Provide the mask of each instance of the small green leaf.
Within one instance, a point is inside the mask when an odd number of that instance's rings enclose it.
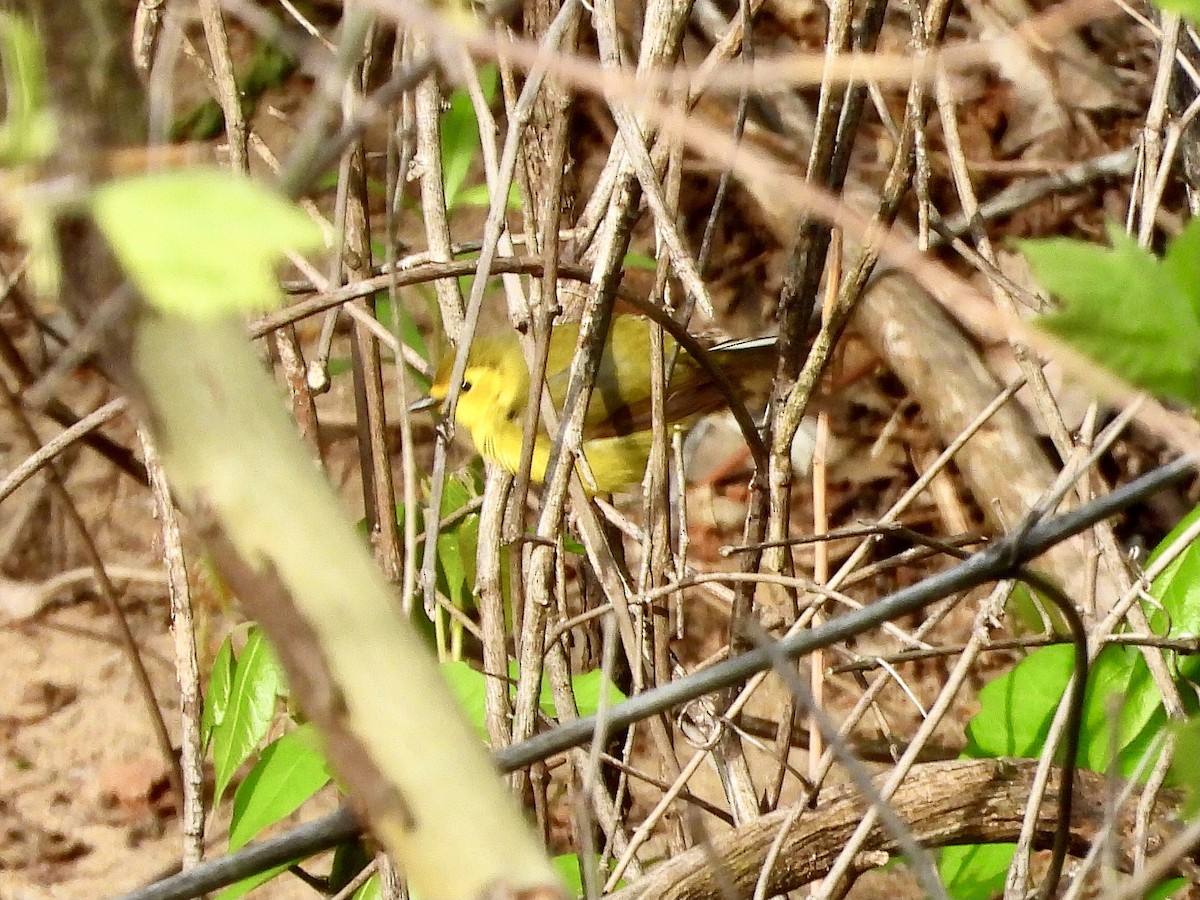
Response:
[[[1159,883],[1146,892],[1144,896],[1144,900],[1168,900],[1189,886],[1190,882],[1186,878],[1180,877],[1168,879]]]
[[[554,856],[551,861],[567,891],[567,895],[573,897],[582,897],[584,892],[583,878],[579,863],[579,858],[575,853]]]
[[[233,774],[265,736],[272,720],[278,688],[278,666],[260,630],[252,629],[236,666],[225,716],[215,728],[213,736],[214,790],[214,805],[219,803]]]
[[[648,271],[654,271],[657,267],[657,260],[647,255],[635,252],[630,252],[625,255],[623,262],[623,267],[627,269],[636,269]]]
[[[602,690],[606,696],[606,705],[610,707],[628,698],[605,676],[602,670],[598,669],[572,676],[571,682],[580,716],[588,716],[598,713]]]
[[[373,855],[362,839],[339,844],[335,849],[327,878],[328,887],[330,894],[343,891],[347,885],[357,877],[372,861]]]
[[[393,319],[393,310],[391,301],[386,292],[382,291],[376,294],[374,300],[375,318],[394,334],[406,345],[414,350],[424,360],[429,361],[429,352],[423,335],[415,320],[404,303],[397,304],[397,308],[400,330],[396,331]],[[423,392],[429,387],[426,382],[417,386]]]
[[[46,158],[52,153],[57,140],[57,124],[47,102],[47,71],[41,42],[33,26],[23,17],[8,12],[0,14],[0,63],[3,69],[6,115],[0,126],[0,164],[6,167],[33,163]]]
[[[216,727],[224,720],[231,693],[235,664],[230,636],[227,635],[221,645],[215,658],[210,676],[209,687],[204,700],[201,723],[201,739],[206,748]]]
[[[1095,772],[1108,772],[1113,766],[1112,752],[1115,747],[1119,755],[1138,735],[1162,702],[1141,656],[1136,648],[1110,645],[1100,652],[1090,669],[1080,737],[1079,764]]]
[[[358,888],[352,896],[352,900],[378,900],[382,897],[379,876],[377,873],[371,875],[363,885]]]
[[[329,782],[330,774],[313,725],[305,724],[284,735],[264,748],[257,762],[235,792],[229,838],[229,850],[234,851],[242,847],[265,828],[288,816]]]
[[[1051,719],[1062,697],[1073,667],[1073,648],[1065,645],[1039,649],[1023,660],[1010,672],[984,686],[980,693],[980,710],[972,719],[967,728],[968,745],[964,755],[976,758],[1014,756],[1034,758],[1040,754]]]
[[[1200,542],[1192,542],[1155,578],[1149,593],[1161,602],[1162,609],[1154,609],[1147,604],[1146,612],[1153,632],[1176,638],[1194,637],[1200,634]],[[1200,516],[1200,505],[1181,521],[1155,549],[1147,562],[1152,562],[1165,550],[1175,544]],[[1180,675],[1195,683],[1200,681],[1200,655],[1170,654]]]
[[[1156,0],[1156,5],[1165,12],[1175,13],[1195,24],[1200,24],[1200,0]]]
[[[948,846],[942,850],[939,868],[942,879],[950,895],[956,900],[991,900],[1003,893],[1007,872],[1015,851],[1015,844],[992,844],[972,846]]]
[[[1195,221],[1168,252],[1167,260],[1159,260],[1116,227],[1109,228],[1110,248],[1060,238],[1019,242],[1039,281],[1062,300],[1061,311],[1039,318],[1038,325],[1072,343],[1101,365],[1133,383],[1160,396],[1180,399],[1195,405],[1200,403],[1200,317],[1197,313],[1198,285],[1178,280],[1191,275],[1192,263],[1183,259],[1196,239],[1191,233],[1200,223]]]
[[[1192,299],[1193,313],[1200,319],[1200,219],[1194,219],[1187,223],[1181,232],[1168,243],[1162,262],[1164,268],[1173,281]]]
[[[452,604],[460,609],[466,607],[466,598],[469,594],[462,554],[457,534],[452,531],[439,533],[437,541],[439,571],[445,583],[444,587]]]
[[[273,270],[285,251],[302,251],[321,247],[320,230],[302,210],[251,179],[207,169],[192,169],[113,180],[98,188],[93,199],[93,215],[125,268],[136,281],[148,300],[161,310],[201,320],[262,311],[277,305],[283,299]]]
[[[482,739],[487,741],[486,718],[486,699],[485,676],[463,661],[453,660],[441,663],[439,668],[459,706]]]
[[[482,184],[462,189],[456,197],[458,207],[488,208],[491,204],[491,197],[489,188],[486,184]],[[508,208],[520,208],[520,195],[518,185],[513,182],[510,186],[507,202]]]
[[[475,159],[481,153],[478,123],[469,94],[464,88],[451,92],[446,109],[441,118],[440,136],[443,166],[443,178],[446,208],[453,209],[460,201],[460,193]],[[484,66],[478,71],[484,97],[490,100],[495,94],[497,81],[495,66]]]
[[[1015,583],[1005,604],[1005,613],[1012,617],[1018,628],[1028,633],[1042,633],[1048,630],[1064,636],[1070,633],[1062,614],[1054,604],[1043,595],[1022,583]]]
[[[1186,820],[1193,820],[1200,812],[1200,718],[1193,718],[1188,721],[1175,726],[1175,750],[1171,765],[1175,782],[1183,787],[1186,793],[1186,798],[1182,813]]]

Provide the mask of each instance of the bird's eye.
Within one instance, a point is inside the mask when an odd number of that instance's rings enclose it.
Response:
[[[465,393],[470,391],[472,386],[471,382],[464,380],[461,385],[460,389],[461,393]]]

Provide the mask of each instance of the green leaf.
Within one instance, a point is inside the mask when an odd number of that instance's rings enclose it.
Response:
[[[371,875],[363,885],[358,888],[352,896],[352,900],[380,900],[382,895],[381,891],[379,875],[377,873]]]
[[[1017,627],[1027,633],[1042,633],[1047,630],[1060,635],[1069,635],[1069,629],[1062,614],[1054,604],[1040,592],[1032,590],[1029,586],[1022,583],[1015,583],[1005,603],[1005,613],[1012,617]]]
[[[215,728],[213,736],[214,790],[214,806],[219,802],[233,774],[265,736],[272,720],[279,683],[279,668],[260,630],[252,629],[236,665],[225,716]]]
[[[942,879],[950,895],[956,900],[989,900],[1002,894],[1008,869],[1015,851],[1015,844],[992,844],[972,846],[948,846],[942,850],[939,868]]]
[[[1147,608],[1146,612],[1153,632],[1171,637],[1193,637],[1200,634],[1200,543],[1192,542],[1156,577],[1150,588],[1150,594],[1161,602],[1162,609]],[[1163,552],[1175,544],[1200,516],[1200,505],[1187,515],[1154,550],[1147,563],[1153,562]],[[1174,659],[1178,673],[1193,682],[1200,681],[1200,656],[1171,653],[1170,658]]]
[[[462,189],[458,194],[456,199],[458,207],[488,208],[491,204],[490,190],[486,184],[482,184]],[[510,208],[520,208],[520,193],[517,183],[511,183],[506,205]]]
[[[1200,505],[1198,505],[1180,520],[1161,542],[1151,551],[1146,561],[1147,566],[1153,563],[1177,541],[1200,518]]]
[[[603,691],[606,696],[606,704],[610,707],[626,699],[625,695],[605,676],[602,670],[598,669],[572,676],[571,682],[580,716],[589,716],[598,712]]]
[[[567,853],[552,857],[551,862],[565,888],[568,897],[584,897],[583,873],[580,859],[577,854]],[[621,877],[615,886],[619,889],[624,887],[628,884],[625,879]],[[594,865],[599,865],[601,858],[597,855],[593,855]]]
[[[451,92],[446,109],[441,118],[440,135],[446,208],[453,209],[461,201],[460,194],[476,157],[481,152],[478,123],[469,94],[464,88]],[[484,97],[490,100],[495,94],[497,82],[495,66],[484,66],[478,71]]]
[[[230,636],[227,635],[220,646],[211,671],[208,690],[204,700],[201,723],[201,739],[203,746],[207,748],[216,726],[224,720],[231,694],[235,663]]]
[[[399,331],[395,329],[393,319],[393,307],[390,299],[385,291],[379,291],[374,298],[374,311],[377,320],[396,335],[401,342],[414,350],[424,360],[429,361],[429,352],[423,335],[415,320],[404,303],[400,303],[396,308],[399,320]],[[427,390],[428,384],[422,375],[418,387],[423,392]]]
[[[1138,763],[1124,752],[1145,728],[1161,705],[1161,699],[1142,656],[1136,648],[1110,645],[1102,650],[1091,667],[1081,730],[1080,765],[1097,772],[1108,772],[1115,761],[1119,771],[1126,771]],[[1114,747],[1118,754],[1118,760],[1111,759]]]
[[[1109,228],[1110,248],[1060,238],[1019,243],[1040,282],[1062,300],[1062,311],[1039,318],[1039,326],[1064,338],[1107,369],[1160,396],[1181,399],[1195,405],[1200,402],[1200,317],[1197,313],[1197,296],[1200,286],[1178,280],[1190,274],[1192,264],[1183,260],[1196,238],[1191,232],[1200,226],[1195,220],[1168,251],[1166,260],[1160,261],[1115,226]]]
[[[485,723],[486,709],[486,676],[463,661],[449,661],[441,664],[440,669],[459,705],[484,740],[488,739]],[[574,675],[571,680],[580,716],[587,716],[597,713],[602,689],[606,687],[609,706],[627,699],[625,695],[606,678],[600,669]],[[557,717],[557,711],[548,679],[543,677],[540,687],[539,706],[548,717]],[[514,696],[519,673],[517,660],[509,660],[510,696]]]
[[[93,200],[93,214],[127,272],[135,279],[148,300],[162,310],[200,320],[267,310],[283,300],[273,269],[286,250],[301,251],[321,247],[321,232],[304,212],[265,187],[249,179],[211,169],[193,169],[158,173],[110,181],[96,190]]]
[[[1144,900],[1167,900],[1189,886],[1190,882],[1186,878],[1178,877],[1169,879],[1159,883],[1146,892],[1144,896]]]
[[[1073,649],[1068,644],[1037,649],[1011,671],[985,686],[980,693],[980,708],[967,727],[968,743],[964,756],[979,758],[1010,756],[1036,758],[1041,754],[1051,721],[1064,694],[1073,664]],[[1126,773],[1134,767],[1145,744],[1145,729],[1161,708],[1161,699],[1136,648],[1108,646],[1099,654],[1089,674],[1080,739],[1079,764],[1094,771],[1109,771],[1113,747],[1118,751],[1118,768]],[[1112,697],[1122,697],[1117,717],[1113,717]]]
[[[1039,649],[1024,659],[1010,672],[984,686],[980,693],[980,710],[972,719],[967,728],[968,743],[964,755],[977,758],[1006,756],[1037,757],[1044,743],[1051,719],[1062,697],[1073,667],[1073,648],[1064,644]]]
[[[326,372],[329,378],[332,378],[351,372],[353,368],[353,363],[351,357],[336,356],[330,358],[327,365]]]
[[[446,593],[458,608],[470,608],[474,606],[473,592],[476,575],[476,560],[480,517],[477,513],[470,513],[438,534],[438,555],[439,575]],[[479,495],[479,488],[470,477],[447,478],[445,483],[441,503],[441,517],[445,520],[476,500]]]
[[[1183,787],[1186,793],[1186,798],[1182,811],[1185,820],[1193,820],[1200,811],[1200,718],[1193,718],[1188,721],[1174,726],[1175,750],[1171,764],[1175,782]]]
[[[464,608],[469,591],[462,552],[456,531],[444,532],[438,535],[437,541],[439,570],[445,582],[444,586],[451,603],[460,609]]]
[[[465,662],[458,660],[453,660],[440,663],[440,670],[459,706],[482,739],[487,741],[486,718],[486,699],[485,676]]]
[[[1194,219],[1187,223],[1181,232],[1168,243],[1162,262],[1164,268],[1174,283],[1180,286],[1185,294],[1191,298],[1193,315],[1200,319],[1200,219]]]
[[[1161,736],[1168,723],[1168,718],[1164,709],[1160,703],[1152,712],[1142,730],[1125,743],[1119,753],[1115,770],[1118,775],[1127,779],[1131,778],[1143,763],[1143,759],[1153,750],[1154,755],[1146,760],[1145,765],[1152,767],[1157,763],[1162,751]],[[1176,785],[1170,781],[1170,773],[1167,778],[1172,787]],[[1185,696],[1184,707],[1189,707]],[[1151,770],[1147,768],[1142,770],[1144,779],[1144,772]]]
[[[1175,13],[1195,24],[1200,22],[1200,0],[1155,0],[1157,6],[1166,12]]]
[[[551,861],[565,887],[569,897],[582,897],[584,892],[583,878],[578,856],[572,853],[553,856]]]
[[[229,851],[241,848],[264,829],[291,814],[330,781],[330,774],[313,725],[305,724],[284,735],[264,748],[257,762],[235,793],[229,838]]]
[[[372,861],[373,853],[367,847],[363,839],[342,843],[335,848],[327,879],[330,894],[343,891],[347,885],[357,877]]]
[[[657,260],[645,254],[634,252],[628,252],[623,259],[623,267],[627,269],[637,269],[649,271],[655,271],[657,267]]]
[[[47,101],[47,72],[41,42],[35,29],[24,17],[6,12],[0,14],[0,63],[3,69],[6,115],[0,126],[0,165],[7,167],[34,163],[50,156],[57,141],[57,124]]]

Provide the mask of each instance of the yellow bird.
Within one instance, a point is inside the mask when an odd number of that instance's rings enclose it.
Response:
[[[640,481],[644,475],[652,441],[649,334],[650,320],[634,315],[614,316],[583,424],[583,452],[594,477],[594,484],[584,483],[591,493],[609,493]],[[470,352],[455,411],[456,422],[468,430],[478,451],[485,459],[512,473],[519,467],[530,376],[516,335],[476,338]],[[710,375],[685,352],[678,354],[665,397],[665,422],[684,427],[696,418],[727,407],[726,399]],[[775,338],[721,343],[708,349],[712,360],[724,372],[742,398],[768,392],[775,365]],[[579,324],[561,324],[551,331],[546,382],[555,405],[561,408],[567,390],[570,367],[579,336]],[[543,427],[535,442],[530,478],[537,482],[544,481],[552,440]],[[453,354],[442,361],[430,390],[431,400],[443,401],[449,393]],[[664,348],[670,354],[676,341],[664,335]]]

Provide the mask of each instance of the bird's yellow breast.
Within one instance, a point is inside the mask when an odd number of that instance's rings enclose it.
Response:
[[[594,391],[584,416],[582,451],[594,478],[584,477],[585,486],[593,493],[612,492],[642,480],[651,446],[649,321],[635,316],[614,317],[596,375]],[[469,432],[476,447],[485,459],[512,473],[519,469],[530,377],[516,336],[477,339],[471,350],[455,410],[455,421]],[[668,426],[681,426],[724,405],[724,398],[709,376],[685,354],[676,360],[665,403]],[[556,406],[564,403],[579,326],[567,324],[555,328],[551,335],[545,383]],[[748,392],[751,376],[772,370],[773,348],[748,346],[713,351],[740,393]],[[530,476],[535,482],[544,482],[551,442],[543,427],[536,438]],[[452,357],[442,362],[429,395],[442,400],[449,394]],[[675,345],[668,339],[667,351]]]

